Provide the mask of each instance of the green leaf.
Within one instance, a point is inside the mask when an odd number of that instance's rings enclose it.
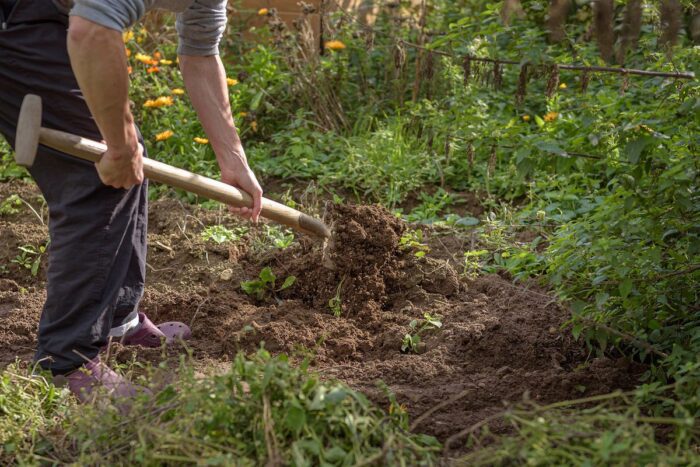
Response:
[[[261,281],[257,280],[252,280],[254,281],[247,281],[241,282],[241,287],[245,293],[251,295],[255,293],[263,287],[263,283]]]
[[[535,141],[535,146],[539,149],[546,152],[561,155],[566,155],[566,153],[559,145],[554,142],[550,141]]]
[[[648,136],[647,136],[643,136],[636,139],[630,141],[625,145],[624,152],[629,162],[634,164],[638,163],[638,162],[643,151],[654,139]]]
[[[250,108],[251,112],[257,110],[264,95],[263,91],[259,91],[253,98],[251,102]]]
[[[298,434],[306,423],[306,413],[304,409],[298,402],[294,401],[287,409],[287,413],[285,419],[285,423],[288,428],[292,431]]]
[[[276,277],[272,271],[270,267],[266,267],[261,270],[259,276],[263,284],[274,283],[276,279]]]
[[[633,283],[631,279],[627,278],[626,277],[619,285],[619,291],[622,298],[627,298],[633,289]]]
[[[288,276],[285,280],[283,284],[280,288],[279,291],[285,290],[286,289],[290,287],[294,284],[296,280],[296,276]]]

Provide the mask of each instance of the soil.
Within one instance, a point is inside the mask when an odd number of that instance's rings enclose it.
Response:
[[[496,274],[467,280],[460,276],[458,262],[466,242],[458,236],[427,230],[430,251],[423,259],[399,245],[402,234],[410,227],[379,206],[330,205],[326,217],[335,232],[333,241],[325,246],[303,237],[282,251],[267,242],[263,227],[253,228],[239,241],[221,245],[202,239],[201,232],[206,225],[222,224],[232,228],[243,224],[222,211],[209,211],[168,199],[150,204],[148,280],[142,308],[154,322],[180,320],[191,326],[194,336],[187,344],[201,372],[223,369],[237,352],[253,352],[262,345],[273,353],[285,352],[299,359],[312,354],[314,370],[329,378],[337,378],[364,392],[384,408],[389,401],[377,383],[383,380],[414,419],[443,402],[439,409],[420,420],[415,430],[437,436],[441,441],[525,398],[542,404],[632,388],[645,367],[620,358],[592,358],[564,327],[568,314],[547,291],[534,284],[515,283]],[[18,359],[30,361],[36,338],[36,328],[44,297],[45,259],[37,277],[13,261],[20,245],[42,245],[48,237],[46,225],[23,204],[19,213],[0,215],[0,367]],[[264,266],[270,266],[277,277],[277,288],[289,274],[297,277],[295,285],[281,292],[272,291],[261,301],[242,293],[240,281],[255,279]],[[412,320],[420,320],[424,313],[439,317],[444,326],[425,332],[416,352],[403,353],[400,346]],[[40,198],[34,186],[14,181],[0,185],[0,202],[16,192],[42,215]],[[155,350],[113,347],[111,352],[120,362],[135,358],[158,361],[183,349]],[[509,429],[497,420],[490,425],[496,434]],[[335,316],[328,302],[335,298],[340,314]]]

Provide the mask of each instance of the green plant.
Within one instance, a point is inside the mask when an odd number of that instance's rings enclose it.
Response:
[[[407,229],[400,239],[399,244],[400,249],[408,251],[413,251],[414,256],[418,258],[422,258],[430,251],[430,247],[424,243],[423,232],[419,229]]]
[[[402,341],[401,350],[403,353],[418,352],[421,341],[421,335],[430,330],[441,329],[443,324],[439,316],[433,316],[426,312],[423,315],[423,319],[413,320],[409,323],[410,332],[405,335]]]
[[[20,254],[10,261],[22,267],[27,269],[33,277],[36,277],[39,271],[43,254],[47,251],[50,241],[47,241],[46,243],[37,247],[30,245],[19,246]]]
[[[340,317],[342,312],[342,306],[341,291],[342,285],[346,277],[343,277],[338,285],[335,295],[329,299],[328,304],[329,308],[335,317]]]
[[[270,267],[265,267],[260,271],[258,279],[241,282],[241,287],[246,294],[253,296],[260,301],[272,296],[276,298],[276,293],[286,290],[294,284],[296,280],[296,276],[288,276],[280,287],[276,289],[276,282],[277,278]]]
[[[366,464],[430,466],[436,463],[440,445],[433,437],[410,432],[406,413],[394,410],[388,414],[373,404],[362,394],[339,382],[310,373],[308,360],[292,366],[285,355],[273,356],[261,349],[249,357],[239,353],[226,371],[204,378],[184,358],[178,371],[166,368],[145,368],[146,373],[153,376],[138,379],[141,384],[156,377],[167,384],[154,389],[154,394],[131,399],[132,409],[126,414],[109,403],[76,405],[67,391],[16,367],[5,368],[0,374],[0,462],[4,465],[66,464],[153,465],[171,464],[248,465],[275,464],[344,466]]]
[[[275,247],[280,249],[284,249],[290,246],[293,242],[295,237],[293,232],[289,229],[282,228],[278,226],[274,225],[265,225],[264,227],[266,236],[268,240],[272,242]]]
[[[480,259],[488,255],[490,253],[486,250],[472,250],[464,253],[463,275],[467,278],[472,279],[476,278],[482,270],[482,264]]]
[[[221,225],[206,226],[200,235],[205,242],[210,240],[218,244],[240,240],[245,235],[248,233],[248,228],[244,227],[235,227],[233,230]]]
[[[11,215],[19,213],[20,211],[18,208],[22,205],[22,201],[20,197],[16,194],[12,194],[3,200],[0,204],[0,216],[5,215]]]

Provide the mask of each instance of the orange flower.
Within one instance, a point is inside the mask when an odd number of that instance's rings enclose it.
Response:
[[[132,66],[128,66],[127,69],[128,74],[132,74],[133,70]]]
[[[159,72],[159,68],[156,66],[151,66],[153,67],[149,67],[147,70],[148,73],[155,73]]]
[[[160,59],[161,57],[161,55],[159,51],[156,51],[154,54],[154,58],[156,59]]]
[[[555,112],[548,112],[548,113],[544,115],[543,120],[546,122],[552,122],[557,119],[557,118],[559,115],[559,113]]]
[[[268,15],[269,11],[267,8],[262,8],[258,11],[258,15],[263,16]]]
[[[156,141],[163,141],[173,136],[174,135],[173,131],[169,130],[167,130],[157,134],[155,137]]]
[[[130,57],[132,52],[131,51],[129,48],[125,47],[125,53],[127,57]]]
[[[144,107],[149,108],[158,107],[169,106],[173,105],[173,96],[161,96],[156,99],[152,100],[151,98],[144,103]]]
[[[209,142],[209,140],[205,138],[198,137],[194,137],[193,140],[195,142],[201,144],[208,144]]]
[[[333,40],[325,43],[325,48],[332,50],[341,50],[346,48],[345,44],[342,42],[338,40]]]

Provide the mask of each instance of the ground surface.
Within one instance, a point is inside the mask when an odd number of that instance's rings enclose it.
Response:
[[[364,392],[385,408],[387,401],[376,381],[385,381],[414,419],[453,396],[457,399],[419,421],[415,430],[435,435],[442,440],[503,409],[505,401],[516,402],[526,397],[541,403],[570,399],[632,387],[644,368],[621,359],[593,358],[561,328],[568,315],[547,292],[534,285],[517,284],[496,275],[469,280],[460,277],[457,261],[465,249],[465,239],[429,231],[431,252],[422,260],[397,245],[406,225],[379,207],[371,206],[329,208],[327,219],[336,231],[334,243],[322,251],[319,245],[304,239],[283,250],[267,247],[259,227],[237,242],[221,245],[201,239],[203,227],[222,223],[232,228],[237,222],[220,211],[208,211],[171,200],[153,202],[150,208],[148,282],[142,307],[154,322],[180,320],[191,325],[194,335],[189,344],[200,371],[214,371],[226,365],[238,351],[253,352],[263,341],[267,350],[301,356],[314,355],[314,368],[323,375],[339,379]],[[45,258],[37,276],[13,261],[20,253],[19,246],[44,244],[47,240],[46,211],[36,189],[29,183],[0,184],[0,201],[16,192],[36,209],[36,216],[23,204],[19,213],[0,216],[0,367],[18,358],[28,362],[31,358],[44,294]],[[243,294],[239,282],[255,278],[263,266],[270,266],[280,279],[294,274],[298,279],[291,288],[261,301]],[[403,354],[399,348],[412,320],[421,318],[425,311],[441,317],[444,328],[425,333],[419,353]],[[334,316],[327,304],[340,291],[341,317]],[[161,352],[141,350],[136,355],[147,360],[159,360]],[[131,358],[132,351],[116,346],[112,354],[121,360]],[[496,422],[495,431],[508,429]],[[324,261],[335,269],[322,266]]]

